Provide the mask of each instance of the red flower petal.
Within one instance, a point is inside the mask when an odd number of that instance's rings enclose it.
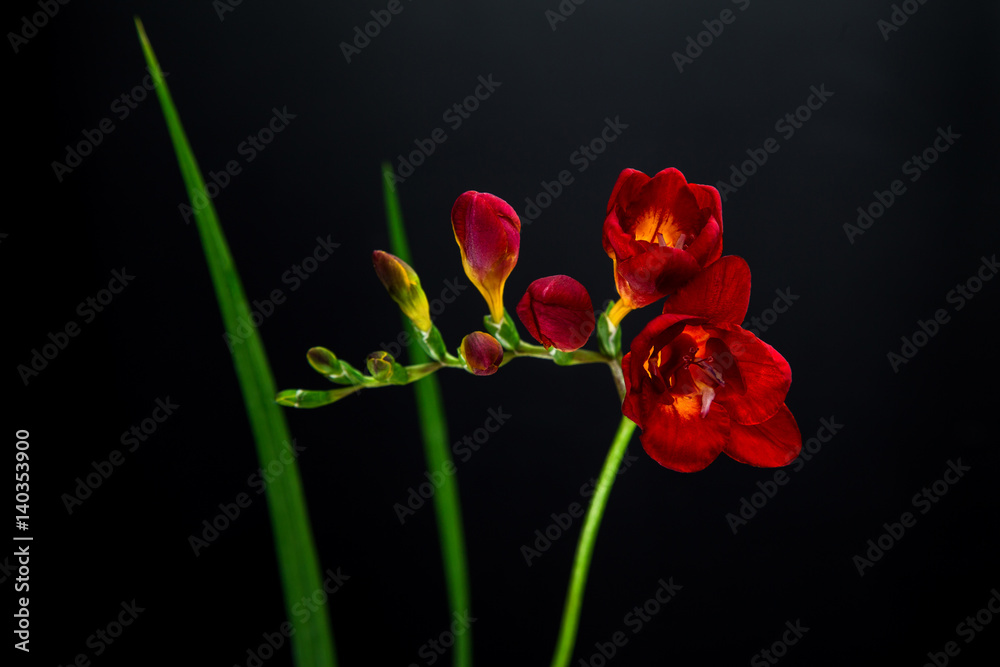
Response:
[[[697,259],[701,266],[707,266],[719,259],[722,251],[722,232],[721,227],[713,220],[709,220],[701,231],[691,244],[685,250],[690,253]]]
[[[610,213],[618,203],[627,203],[637,199],[640,191],[651,179],[644,172],[629,168],[622,171],[617,180],[608,203],[606,213]]]
[[[721,256],[722,248],[721,240],[723,225],[720,194],[716,188],[707,185],[689,184],[689,188],[695,196],[704,214],[708,214],[708,222],[696,241],[688,250],[700,257],[702,265],[706,266],[717,260]],[[715,225],[717,228],[709,230]]]
[[[688,252],[669,247],[650,246],[647,250],[628,258],[618,258],[615,263],[615,279],[619,294],[635,308],[644,307],[673,292],[696,275],[701,268],[695,258]]]
[[[748,426],[732,422],[730,428],[730,440],[724,451],[729,456],[739,462],[760,467],[780,467],[788,464],[799,455],[802,444],[801,435],[794,417],[786,405],[782,405],[778,412],[771,418],[759,424]]]
[[[519,249],[520,220],[512,207],[503,200],[493,194],[470,191],[461,195],[456,201],[452,210],[452,222],[456,239],[464,252],[470,265],[476,268],[489,269],[496,263],[507,261],[512,254],[516,260]]]
[[[575,351],[586,343],[596,326],[591,298],[582,284],[567,275],[556,275],[532,281],[517,307],[517,315],[532,336],[546,347],[552,347],[564,351]]]
[[[728,392],[720,399],[735,422],[745,425],[760,424],[775,415],[783,404],[791,383],[791,372],[789,364],[774,348],[758,339],[753,334],[733,325],[720,324],[712,327],[714,334],[724,342],[732,353],[741,375],[745,391],[742,395]]]
[[[649,407],[644,412],[640,439],[645,450],[651,457],[663,466],[679,472],[695,472],[703,469],[715,460],[724,449],[730,437],[730,419],[725,409],[713,402],[706,417],[702,417],[700,396],[677,398],[672,405],[649,403]]]
[[[700,272],[684,286],[667,298],[663,309],[663,313],[681,313],[705,318],[710,322],[722,322],[739,325],[745,320],[750,296],[750,270],[745,260],[736,256],[728,256],[722,258]]]

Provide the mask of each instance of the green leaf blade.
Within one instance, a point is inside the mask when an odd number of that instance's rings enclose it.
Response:
[[[461,616],[470,610],[469,578],[458,485],[454,475],[445,475],[443,483],[433,496],[449,598],[452,614]],[[429,375],[413,383],[428,470],[454,469],[451,455],[444,405],[436,375]],[[405,262],[412,265],[409,247],[399,201],[392,179],[393,173],[390,165],[386,163],[382,164],[383,190],[391,252]],[[472,633],[470,628],[455,636],[452,664],[456,667],[472,667]],[[420,345],[414,344],[409,347],[410,362],[416,364],[428,362],[428,355]],[[402,318],[412,341],[419,340],[419,334],[406,317]]]
[[[323,589],[319,566],[297,463],[279,457],[291,446],[292,441],[282,410],[275,401],[276,388],[264,347],[256,330],[233,350],[233,361],[254,437],[260,464],[265,467],[276,459],[285,464],[284,472],[268,484],[266,491],[287,612],[294,629],[291,640],[296,663],[299,667],[334,667],[336,663],[327,607],[321,606],[303,622],[293,615],[291,610],[295,603]],[[153,50],[140,21],[136,17],[136,27],[187,191],[227,334],[236,335],[239,320],[250,321],[250,309],[237,271],[199,168]]]

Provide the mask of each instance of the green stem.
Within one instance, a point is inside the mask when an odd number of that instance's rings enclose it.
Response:
[[[349,390],[333,390],[329,391],[293,389],[280,391],[275,399],[278,403],[287,407],[308,408],[318,407],[332,403],[358,390],[412,384],[444,368],[455,368],[464,369],[461,360],[449,354],[443,361],[426,361],[403,367],[407,370],[408,380],[402,383],[388,382],[381,382],[369,376],[364,376]],[[621,377],[620,360],[614,360],[598,352],[583,349],[570,353],[572,361],[568,365],[577,365],[591,363],[606,363],[610,365],[619,392],[620,398],[624,398],[624,383]],[[518,358],[539,358],[553,360],[552,354],[543,347],[522,343],[515,351],[507,350],[501,363],[501,367]],[[426,358],[422,350],[413,350],[412,356],[422,360]]]
[[[446,364],[439,362],[429,362],[427,363],[417,364],[406,367],[410,383],[415,382],[437,371]]]
[[[552,359],[552,352],[544,347],[539,345],[535,345],[521,342],[517,349],[511,352],[511,359],[518,357],[530,357],[537,358]],[[569,354],[572,360],[568,365],[576,365],[590,363],[607,363],[611,360],[602,353],[590,350],[583,349],[579,349]]]
[[[586,582],[598,531],[612,486],[636,425],[629,419],[623,416],[604,464],[597,487],[587,512],[577,547],[562,619],[560,632],[551,667],[567,667],[571,659],[576,639]]]
[[[615,384],[621,401],[624,402],[626,394],[626,387],[623,374],[623,371],[620,358],[615,360],[606,360],[610,367]]]

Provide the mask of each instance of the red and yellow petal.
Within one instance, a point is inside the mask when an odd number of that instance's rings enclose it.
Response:
[[[705,225],[706,219],[702,214],[698,199],[689,188],[685,178],[678,169],[670,168],[658,173],[642,188],[637,198],[625,208],[627,221],[623,221],[623,229],[633,234],[637,240],[658,243],[661,239],[667,245],[674,246],[683,233],[689,241],[700,232]]]
[[[694,472],[702,470],[715,460],[724,449],[730,438],[730,419],[725,409],[716,403],[712,403],[706,416],[701,416],[701,399],[698,395],[676,398],[670,405],[648,403],[642,417],[640,440],[646,452],[655,460],[663,466],[679,472]]]
[[[505,282],[518,260],[520,236],[520,221],[512,207],[503,200],[491,194],[469,191],[461,195],[454,204],[451,215],[455,238],[460,248],[464,271],[488,303],[494,322],[500,322],[503,318],[503,302],[502,295]]]
[[[651,353],[654,348],[663,348],[683,332],[686,325],[700,324],[703,320],[684,315],[668,314],[658,316],[649,322],[644,328],[633,340],[630,346],[630,353],[634,362],[626,372],[623,361],[623,371],[626,377],[626,382],[630,383],[630,392],[643,393],[643,378],[649,378],[649,372],[645,365]]]
[[[778,467],[786,465],[795,459],[801,451],[802,441],[798,426],[790,410],[783,404],[775,415],[760,424],[752,425],[743,425],[732,421],[730,428],[730,439],[724,450],[728,456],[739,462],[759,467]]]

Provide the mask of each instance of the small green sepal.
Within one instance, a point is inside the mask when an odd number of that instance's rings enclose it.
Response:
[[[484,324],[486,331],[496,338],[503,348],[509,350],[515,350],[519,347],[521,340],[513,320],[505,308],[503,321],[499,324],[495,323],[489,315],[484,317]]]

